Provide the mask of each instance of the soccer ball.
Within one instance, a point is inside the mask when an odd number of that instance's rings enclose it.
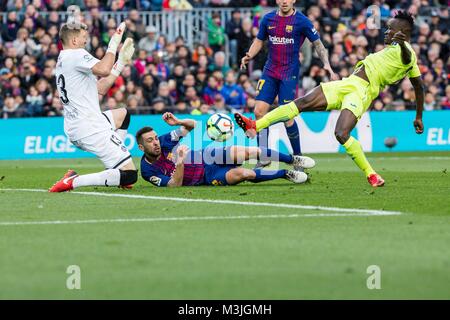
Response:
[[[230,138],[233,134],[233,124],[232,120],[228,115],[221,113],[216,113],[209,118],[207,122],[207,133],[210,139],[221,142],[226,140]]]

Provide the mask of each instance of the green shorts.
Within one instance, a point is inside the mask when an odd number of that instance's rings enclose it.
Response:
[[[370,83],[355,75],[351,75],[347,78],[340,80],[320,84],[321,86],[327,101],[327,110],[338,110],[347,109],[351,111],[356,117],[359,120],[364,113],[370,106],[373,100],[377,97],[378,93],[370,85]]]

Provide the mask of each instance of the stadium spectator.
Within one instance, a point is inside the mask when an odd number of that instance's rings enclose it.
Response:
[[[17,33],[19,29],[19,22],[17,18],[17,13],[14,11],[10,11],[7,15],[7,19],[6,23],[3,24],[1,30],[1,34],[3,41],[8,42],[14,41],[16,39]]]
[[[445,90],[445,96],[442,100],[441,105],[442,110],[450,110],[450,85],[447,85],[447,86]]]
[[[147,34],[146,37],[144,37],[139,41],[138,45],[139,49],[144,50],[145,50],[148,55],[151,55],[153,50],[156,48],[157,44],[157,31],[156,27],[152,26],[148,26],[145,30]]]
[[[140,11],[161,8],[162,0],[113,1],[81,0],[16,1],[8,0],[2,8],[3,23],[0,28],[0,104],[2,111],[9,96],[15,101],[8,100],[8,116],[36,116],[39,112],[29,112],[27,97],[36,104],[35,88],[43,101],[41,116],[61,116],[62,106],[56,102],[58,97],[53,71],[59,51],[58,32],[62,20],[55,9],[65,11],[70,4],[80,4],[86,8],[85,22],[89,25],[90,35],[88,49],[100,58],[105,54],[107,43],[117,24],[115,17],[102,14],[104,10],[127,11],[128,36],[133,37],[141,50],[137,50],[131,67],[127,66],[108,93],[101,102],[102,108],[112,108],[131,103],[138,113],[149,113],[158,94],[160,82],[167,82],[168,92],[169,105],[163,107],[174,111],[179,101],[184,101],[189,112],[206,114],[217,108],[204,107],[222,103],[215,96],[222,91],[226,105],[252,112],[257,83],[267,57],[266,48],[251,63],[246,71],[238,71],[234,58],[240,59],[245,53],[258,32],[259,20],[267,11],[266,2],[258,0],[215,2],[214,7],[239,6],[240,10],[231,10],[225,15],[218,11],[199,25],[195,35],[208,35],[208,42],[200,41],[192,47],[181,35],[174,40],[158,33],[157,27],[144,25]],[[337,1],[317,0],[298,3],[320,33],[324,43],[329,52],[332,65],[341,77],[350,76],[356,62],[369,53],[383,49],[383,30],[386,19],[382,19],[382,29],[366,29],[366,7],[377,3],[381,8],[381,15],[387,17],[401,6],[421,14],[416,19],[417,28],[412,40],[427,91],[425,98],[427,109],[449,109],[448,76],[450,68],[448,22],[448,9],[443,2],[417,1]],[[301,51],[302,75],[299,80],[299,95],[304,94],[315,84],[328,79],[317,56],[310,49],[310,44],[306,42]],[[373,106],[372,110],[400,110],[414,108],[414,94],[406,80],[398,86],[387,88]],[[234,104],[227,95],[229,85],[235,89],[230,92],[239,92],[239,104]],[[227,72],[232,69],[239,74],[239,80],[234,83],[227,82]],[[194,8],[212,6],[211,2],[200,0],[189,0]],[[237,47],[226,41],[227,35],[230,41],[236,39]],[[225,21],[221,21],[224,16],[230,17]],[[246,11],[243,6],[253,7]],[[12,96],[12,91],[19,93]]]
[[[38,116],[43,116],[44,99],[42,95],[40,95],[35,86],[31,86],[29,89],[29,93],[26,97],[26,115],[31,117]]]
[[[162,114],[169,110],[169,109],[166,108],[166,105],[165,100],[159,97],[158,97],[154,99],[152,105],[152,110],[153,110],[152,114]]]
[[[226,62],[226,56],[224,52],[223,51],[219,51],[214,54],[214,61],[211,65],[210,63],[209,70],[210,72],[219,71],[223,74],[227,73],[230,69]]]
[[[24,111],[23,107],[15,98],[11,96],[7,96],[4,101],[4,104],[2,108],[2,117],[3,119],[14,118],[18,118],[23,116],[24,115]]]
[[[209,45],[212,49],[215,52],[220,51],[224,49],[225,39],[225,31],[223,27],[221,25],[221,19],[220,14],[216,13],[214,13],[212,17],[213,18],[208,18],[208,22],[207,26],[208,30],[208,41]]]
[[[210,109],[211,110],[215,113],[228,113],[232,111],[232,109],[228,106],[226,105],[225,98],[219,93],[215,95],[214,99],[213,104]]]
[[[245,96],[243,88],[240,85],[236,84],[236,73],[232,70],[227,72],[224,85],[222,86],[221,93],[225,100],[225,104],[229,106],[234,110],[241,112],[245,105]]]
[[[162,101],[164,104],[168,109],[172,109],[172,108],[174,104],[173,100],[170,95],[170,92],[169,83],[164,81],[160,83],[158,87],[157,96],[155,99],[155,100]]]
[[[218,88],[219,87],[219,83],[217,79],[213,76],[212,75],[208,77],[208,81],[207,85],[204,89],[203,94],[203,100],[209,105],[213,105],[215,100],[216,95],[220,94],[220,92]]]
[[[231,54],[231,65],[236,68],[238,63],[237,49],[238,47],[238,38],[241,31],[241,26],[242,22],[240,10],[236,9],[232,13],[232,18],[227,22],[226,27],[226,33],[228,37],[229,41],[230,48]]]

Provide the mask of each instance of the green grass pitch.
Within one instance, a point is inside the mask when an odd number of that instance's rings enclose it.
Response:
[[[100,162],[93,159],[34,161],[0,161],[0,298],[32,299],[312,299],[450,299],[450,152],[434,153],[369,153],[369,159],[387,181],[384,188],[372,189],[350,159],[344,154],[313,155],[317,162],[309,184],[297,185],[282,181],[254,184],[248,183],[233,187],[199,187],[171,189],[158,189],[140,180],[131,191],[116,188],[86,188],[78,191],[121,194],[127,197],[111,197],[78,193],[53,194],[10,189],[48,189],[69,167],[83,174],[102,170]],[[67,268],[77,264],[81,270],[81,290],[66,289]],[[369,276],[366,269],[372,265],[380,266],[381,289],[368,290],[366,282]],[[232,200],[253,203],[242,204],[219,202],[174,201],[148,197],[172,197],[188,199]],[[347,212],[305,207],[297,205],[349,208]],[[359,209],[371,209],[379,213],[402,212],[398,215],[378,215],[366,214]],[[257,206],[262,202],[275,204],[270,206]],[[293,204],[298,206],[283,206],[279,204]]]

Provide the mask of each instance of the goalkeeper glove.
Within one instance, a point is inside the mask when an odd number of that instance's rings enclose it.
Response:
[[[131,38],[127,38],[124,43],[119,53],[118,59],[116,63],[114,65],[110,73],[118,77],[122,71],[125,65],[131,63],[131,59],[133,55],[135,50],[133,41]]]
[[[117,51],[117,49],[121,41],[126,28],[126,26],[125,22],[122,22],[116,30],[116,31],[113,36],[112,36],[108,45],[107,53],[109,52],[114,54],[115,55]]]

